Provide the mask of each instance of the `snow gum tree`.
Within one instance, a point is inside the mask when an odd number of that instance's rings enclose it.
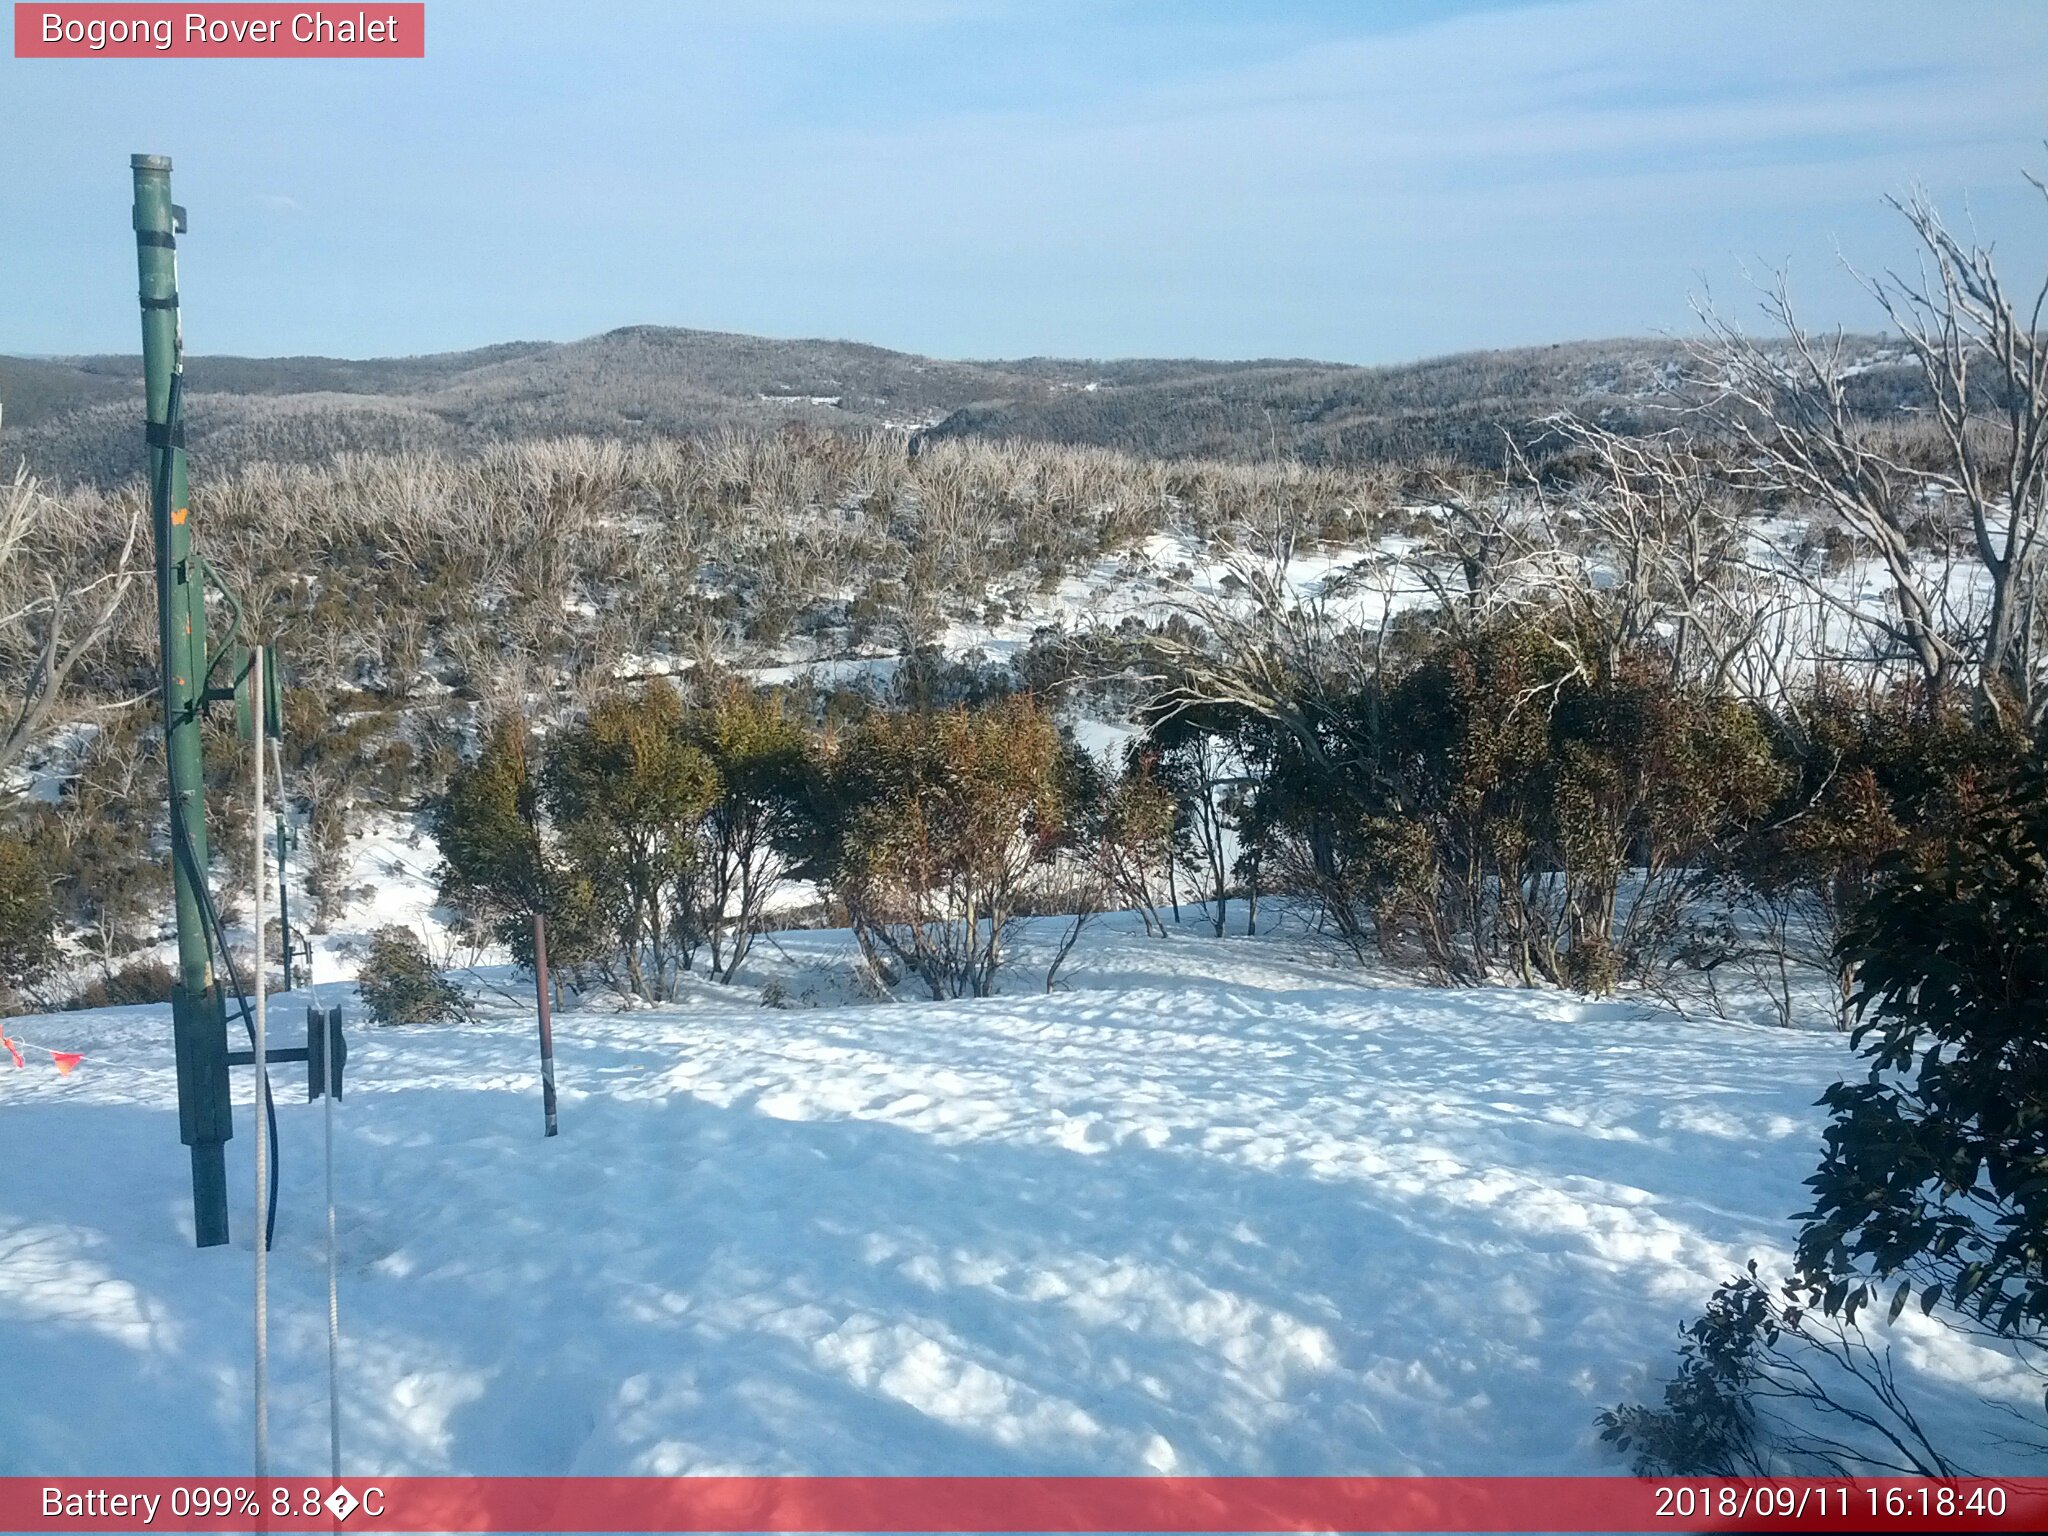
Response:
[[[605,937],[620,989],[651,1003],[669,1000],[702,939],[692,922],[691,895],[701,877],[698,834],[718,795],[718,774],[710,758],[689,737],[682,698],[667,681],[658,681],[636,694],[618,693],[598,700],[584,721],[562,733],[552,745],[542,780],[545,802],[571,862],[589,885],[593,913]]]
[[[716,787],[700,825],[700,856],[685,871],[685,903],[693,930],[704,938],[714,979],[731,982],[744,963],[765,916],[770,897],[802,868],[811,838],[819,762],[811,735],[779,696],[730,683],[687,717],[684,736],[711,765]]]
[[[1273,732],[1255,818],[1282,882],[1312,895],[1329,931],[1351,947],[1418,961],[1444,982],[1544,981],[1598,992],[1651,973],[1669,957],[1697,866],[1715,846],[1733,838],[1775,800],[1780,776],[1758,717],[1741,703],[1674,680],[1663,657],[1652,651],[1578,644],[1568,623],[1498,622],[1436,643],[1348,695],[1303,702],[1321,742],[1318,752],[1301,751],[1288,733]]]
[[[971,713],[965,709],[873,715],[840,743],[834,760],[831,882],[846,906],[863,953],[885,979],[915,974],[935,1000],[992,993],[1008,935],[1035,878],[1052,868],[1071,829],[1062,738],[1048,711],[1030,699],[1010,698]]]
[[[477,922],[524,965],[533,965],[533,918],[548,920],[550,955],[556,970],[576,970],[596,959],[599,946],[590,884],[566,858],[546,818],[532,732],[524,717],[509,713],[488,727],[476,759],[457,769],[430,816],[442,860],[440,883],[442,901]]]
[[[79,520],[44,495],[24,468],[18,468],[10,483],[0,483],[0,677],[0,774],[15,766],[51,723],[70,680],[115,630],[145,565],[142,507],[132,502],[99,528],[92,520]]]
[[[1743,837],[1716,851],[1704,890],[1735,919],[1717,940],[1719,956],[1765,984],[1784,1023],[1791,1023],[1794,1005],[1793,973],[1818,971],[1831,978],[1845,1029],[1852,1014],[1858,954],[1843,943],[1847,930],[1861,915],[1883,859],[1909,847],[1928,851],[1981,811],[1986,795],[2010,774],[2024,750],[2024,739],[2009,730],[1979,728],[1960,704],[1933,703],[1915,686],[1860,697],[1833,679],[1827,679],[1772,720],[1774,749],[1785,771],[1784,789],[1769,813]]]
[[[779,698],[730,683],[693,705],[664,680],[641,691],[613,693],[597,700],[584,719],[540,742],[523,718],[509,715],[488,729],[476,757],[456,770],[432,815],[443,858],[442,897],[478,922],[526,964],[532,964],[532,918],[547,917],[551,961],[575,974],[592,968],[624,994],[658,1002],[673,996],[678,977],[707,949],[713,980],[733,981],[762,925],[770,896],[815,856],[820,770],[815,739]]]
[[[1241,712],[1219,707],[1177,713],[1156,723],[1148,733],[1146,750],[1154,756],[1156,780],[1171,798],[1174,812],[1170,830],[1173,857],[1195,879],[1195,890],[1217,938],[1226,932],[1232,871],[1232,849],[1240,834],[1251,780],[1242,742],[1251,725]]]
[[[1118,901],[1137,908],[1149,932],[1166,932],[1157,909],[1159,882],[1165,878],[1172,857],[1177,808],[1173,792],[1159,775],[1157,754],[1142,748],[1129,752],[1123,771],[1103,786],[1098,815],[1093,820],[1094,859],[1106,891]]]
[[[1856,605],[1824,580],[1808,578],[1814,597],[1863,632],[1877,658],[1911,669],[1935,701],[1966,698],[1981,721],[2031,731],[2048,719],[2048,341],[2041,327],[2048,279],[2017,289],[2001,274],[1989,245],[1952,230],[1923,192],[1893,201],[1918,245],[1918,269],[1863,278],[1911,358],[1924,398],[1917,431],[1873,427],[1854,407],[1855,363],[1842,336],[1814,335],[1798,320],[1782,274],[1765,297],[1766,314],[1783,334],[1777,346],[1754,340],[1708,309],[1691,388],[1701,418],[1733,444],[1750,488],[1825,512],[1855,551],[1880,569],[1888,601],[1880,613]]]

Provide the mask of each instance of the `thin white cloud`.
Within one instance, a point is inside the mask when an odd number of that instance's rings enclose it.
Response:
[[[772,190],[759,212],[767,240],[786,241],[824,217],[857,243],[914,237],[941,252],[1101,249],[1106,257],[1201,247],[1228,261],[1232,247],[1315,235],[1361,241],[1433,232],[1495,231],[1499,245],[1504,222],[1533,219],[1592,230],[1603,215],[1652,216],[1660,209],[1738,220],[1763,210],[1871,203],[1913,177],[1940,184],[2013,178],[2039,146],[2048,51],[2048,8],[1726,2],[1709,5],[1584,1],[1469,15],[1400,33],[1311,43],[1276,60],[1108,93],[1081,110],[918,113],[915,101],[866,132],[791,125],[750,146],[745,181]]]
[[[1792,4],[1740,0],[1708,6],[1590,0],[1463,17],[1410,32],[1313,44],[1276,61],[1109,96],[1084,113],[959,113],[851,139],[880,165],[896,157],[1007,162],[1046,175],[1059,165],[1099,177],[1135,164],[1150,174],[1209,174],[1234,167],[1306,178],[1340,172],[1424,192],[1449,173],[1495,183],[1527,176],[1554,190],[1581,167],[1590,181],[1651,163],[1672,177],[1713,171],[1736,155],[1805,163],[1860,159],[1897,145],[1938,157],[1945,146],[2036,140],[2044,120],[2043,64],[2048,64],[2048,8]]]

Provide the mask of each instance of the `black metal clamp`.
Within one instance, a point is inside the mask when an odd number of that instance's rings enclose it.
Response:
[[[309,1007],[307,1011],[307,1044],[302,1047],[266,1049],[266,1063],[305,1061],[308,1065],[308,1102],[321,1098],[327,1076],[326,1065],[331,1050],[333,1092],[337,1099],[342,1098],[343,1072],[347,1057],[347,1046],[342,1024],[342,1010],[338,1007],[327,1009]],[[228,1052],[227,1061],[230,1066],[250,1065],[254,1060],[253,1049]]]

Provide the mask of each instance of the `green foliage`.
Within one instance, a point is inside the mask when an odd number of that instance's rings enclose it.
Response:
[[[1085,802],[1077,791],[1071,799],[1078,806],[1092,803],[1096,807],[1090,824],[1094,842],[1093,855],[1110,895],[1122,903],[1138,909],[1149,930],[1165,931],[1156,909],[1158,887],[1166,881],[1168,863],[1173,857],[1178,809],[1175,796],[1158,771],[1158,755],[1142,748],[1129,752],[1122,772],[1102,787],[1099,800]]]
[[[1826,1311],[1851,1315],[1890,1284],[1895,1311],[1915,1291],[1923,1308],[1943,1302],[2001,1335],[2048,1343],[2048,958],[2048,762],[2039,753],[2011,789],[1956,826],[1937,851],[1897,853],[1879,867],[1877,887],[1844,942],[1858,969],[1860,1022],[1853,1036],[1870,1068],[1866,1079],[1833,1085],[1822,1100],[1832,1114],[1799,1253],[1801,1269]]]
[[[708,755],[691,740],[682,698],[667,681],[657,681],[636,694],[611,694],[597,701],[583,722],[561,733],[551,745],[542,779],[544,799],[568,861],[589,891],[593,918],[623,970],[624,989],[648,1002],[668,1000],[704,937],[693,921],[691,893],[702,874],[698,833],[718,794],[718,775]]]
[[[1879,861],[1917,839],[1942,837],[1977,813],[1986,791],[2011,774],[2025,743],[2000,732],[1979,729],[1960,709],[1931,707],[1907,688],[1862,699],[1825,685],[1801,707],[1798,719],[1779,725],[1777,750],[1792,768],[1782,798],[1769,820],[1744,846],[1740,867],[1744,877],[1767,887],[1797,882],[1812,888],[1849,915],[1860,904]]]
[[[143,712],[131,709],[108,718],[80,752],[57,800],[32,806],[27,820],[30,837],[49,880],[57,923],[76,934],[95,952],[103,970],[111,969],[123,953],[156,941],[167,914],[171,883],[161,838],[165,824],[159,739],[145,736]]]
[[[422,941],[411,929],[389,925],[371,934],[369,950],[357,973],[356,986],[370,1019],[380,1024],[401,1025],[449,1022],[466,1017],[468,1008],[462,991],[437,971]]]
[[[1625,650],[1606,660],[1600,647],[1530,624],[1491,628],[1435,642],[1406,667],[1346,697],[1303,702],[1326,738],[1316,754],[1280,734],[1246,749],[1261,765],[1251,818],[1289,883],[1315,897],[1331,930],[1352,945],[1416,960],[1447,982],[1482,982],[1506,975],[1601,992],[1670,963],[1697,864],[1740,835],[1774,802],[1782,775],[1756,713],[1732,700],[1674,682],[1664,657]]]
[[[54,959],[53,912],[47,876],[27,842],[0,833],[0,1007],[12,1004],[27,986],[39,977]]]
[[[1690,1326],[1662,1406],[1623,1405],[1600,1416],[1603,1438],[1636,1453],[1638,1472],[1767,1473],[1766,1453],[1791,1451],[1830,1471],[1854,1470],[1856,1462],[1925,1475],[1955,1476],[1959,1469],[1927,1433],[1888,1364],[1864,1336],[1858,1314],[1881,1307],[1887,1326],[1909,1306],[1947,1314],[2040,1367],[2048,1339],[2048,838],[2048,761],[2039,755],[2000,790],[1989,780],[1941,794],[1966,793],[1975,804],[1937,835],[1914,839],[1891,817],[1893,851],[1871,861],[1870,885],[1842,944],[1858,978],[1856,1044],[1869,1068],[1863,1079],[1833,1084],[1820,1100],[1831,1114],[1796,1249],[1796,1273],[1773,1295],[1751,1272],[1722,1286]],[[1854,1452],[1814,1425],[1844,1420],[1875,1436]],[[1970,761],[1996,760],[2003,742],[1964,743],[1937,730]]]
[[[1664,1390],[1660,1407],[1625,1403],[1595,1416],[1601,1439],[1633,1457],[1638,1475],[1737,1476],[1760,1471],[1758,1418],[1752,1393],[1765,1353],[1777,1345],[1782,1333],[1778,1308],[1751,1261],[1748,1271],[1715,1291],[1703,1316],[1684,1327],[1678,1368]]]
[[[456,770],[432,814],[443,857],[442,897],[532,965],[532,918],[547,917],[551,963],[574,974],[593,968],[622,993],[654,1002],[670,998],[699,951],[708,947],[713,978],[729,982],[739,973],[774,892],[819,859],[820,771],[811,735],[780,698],[728,683],[694,706],[664,680],[639,691],[608,694],[579,722],[553,735],[543,752],[523,719],[504,718],[488,730],[475,760]]]
[[[1152,776],[1174,809],[1169,834],[1174,866],[1195,878],[1194,895],[1206,908],[1213,933],[1220,938],[1226,930],[1232,871],[1229,851],[1233,837],[1242,838],[1253,806],[1245,791],[1250,778],[1246,759],[1257,728],[1235,712],[1211,708],[1177,715],[1152,726],[1144,747]],[[1278,805],[1277,795],[1268,795],[1266,805]]]
[[[441,898],[509,948],[521,965],[534,966],[533,918],[547,918],[551,962],[571,969],[594,958],[598,945],[590,883],[557,852],[543,818],[541,789],[533,759],[530,728],[522,717],[508,714],[487,728],[477,759],[452,773],[447,791],[431,808],[430,819],[442,857]]]
[[[684,719],[684,736],[711,768],[714,790],[699,830],[700,850],[686,877],[687,920],[692,931],[705,937],[714,979],[730,983],[744,964],[771,897],[788,880],[801,874],[818,855],[817,800],[821,767],[812,738],[778,693],[762,693],[730,682]]]
[[[845,738],[834,757],[829,843],[831,884],[846,903],[859,939],[879,973],[896,974],[892,960],[920,978],[934,999],[991,993],[1003,958],[1005,940],[1033,874],[1050,868],[1071,832],[1063,741],[1048,711],[1032,700],[1012,697],[972,713],[964,709],[874,715]]]

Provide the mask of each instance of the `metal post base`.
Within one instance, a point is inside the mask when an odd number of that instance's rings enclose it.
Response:
[[[198,1247],[225,1245],[230,1241],[224,1142],[201,1142],[190,1146],[192,1173],[196,1241]]]

